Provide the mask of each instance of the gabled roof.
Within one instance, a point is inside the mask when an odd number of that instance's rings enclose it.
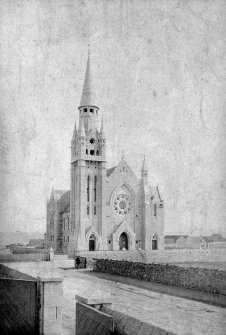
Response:
[[[70,211],[70,191],[68,191],[66,192],[61,196],[60,203],[60,212],[64,212],[68,211],[68,207]]]
[[[182,236],[180,235],[166,235],[165,234],[164,239],[177,239]]]
[[[210,238],[214,241],[218,242],[222,241],[226,241],[226,239],[220,234],[212,234]]]
[[[150,196],[153,197],[157,198],[160,202],[163,200],[161,199],[159,191],[157,186],[150,186]]]
[[[117,166],[113,166],[115,167],[110,167],[112,168],[107,169],[106,173],[107,177],[108,177],[113,173]]]
[[[68,191],[64,190],[54,190],[54,194],[60,195],[61,196]]]
[[[29,246],[39,246],[44,244],[44,239],[30,239],[29,244]]]

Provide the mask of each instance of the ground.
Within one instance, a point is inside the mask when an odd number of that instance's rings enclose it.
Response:
[[[166,294],[160,293],[163,292],[162,286],[166,289],[166,285],[152,284],[144,281],[140,281],[123,277],[115,276],[108,274],[94,273],[93,271],[85,269],[77,270],[73,269],[67,270],[57,269],[55,265],[48,262],[42,262],[38,263],[9,264],[13,268],[32,275],[43,274],[47,275],[59,272],[63,278],[63,335],[75,335],[75,295],[104,296],[109,296],[113,297],[113,308],[116,310],[157,326],[181,335],[200,335],[204,334],[225,335],[226,323],[226,309],[219,307]],[[173,289],[180,292],[178,288]],[[175,292],[168,292],[171,294]]]
[[[176,333],[177,334],[210,334],[221,335],[225,334],[226,324],[226,309],[180,298],[173,296],[152,291],[131,285],[116,281],[112,281],[112,275],[108,274],[104,274],[102,279],[100,274],[96,274],[91,271],[83,270],[66,270],[64,274],[64,282],[63,286],[64,294],[64,310],[63,315],[64,335],[73,334],[75,323],[75,301],[74,296],[77,294],[81,295],[89,293],[95,295],[95,291],[104,295],[110,295],[114,297],[113,309],[137,318],[141,320]],[[127,281],[127,277],[120,280]],[[117,280],[117,276],[114,276],[114,280]]]

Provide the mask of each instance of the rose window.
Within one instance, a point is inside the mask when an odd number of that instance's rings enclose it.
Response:
[[[131,197],[126,194],[121,194],[117,196],[116,197],[114,201],[114,208],[117,213],[123,215],[125,215],[131,211],[132,204],[132,200]]]

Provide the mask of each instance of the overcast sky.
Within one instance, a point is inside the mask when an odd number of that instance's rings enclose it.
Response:
[[[108,167],[117,164],[124,148],[126,159],[138,177],[144,153],[149,167],[149,183],[158,186],[165,203],[165,233],[205,234],[220,231],[226,233],[226,107],[225,100],[226,72],[225,47],[226,23],[226,1],[170,1],[118,1],[80,1],[58,0],[46,1],[0,0],[0,13],[1,117],[1,179],[0,200],[1,230],[45,231],[46,199],[52,187],[66,190],[70,188],[70,141],[72,136],[74,121],[78,119],[78,111],[87,60],[87,44],[91,43],[91,57],[99,105],[104,118],[108,145],[107,150]]]

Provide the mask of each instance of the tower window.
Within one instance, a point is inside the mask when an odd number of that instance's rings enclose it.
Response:
[[[154,215],[156,218],[157,214],[157,206],[155,202],[154,207]]]
[[[87,108],[84,108],[84,112],[86,113],[87,112]]]
[[[67,239],[68,239],[68,243],[69,241],[69,235]]]
[[[94,205],[94,215],[96,215],[96,205]]]
[[[97,198],[97,176],[95,176],[94,181],[94,202],[96,202]]]
[[[96,153],[97,156],[99,156],[99,150],[97,150]]]
[[[93,138],[91,138],[90,141],[91,144],[95,143],[95,139]]]
[[[88,149],[86,149],[86,153],[88,156]]]
[[[90,176],[88,176],[87,179],[87,202],[89,202],[90,198]]]
[[[92,107],[90,110],[90,113],[94,114],[94,109]]]
[[[90,155],[94,155],[95,153],[95,151],[94,150],[90,150]]]
[[[87,215],[89,215],[89,205],[87,205]]]

